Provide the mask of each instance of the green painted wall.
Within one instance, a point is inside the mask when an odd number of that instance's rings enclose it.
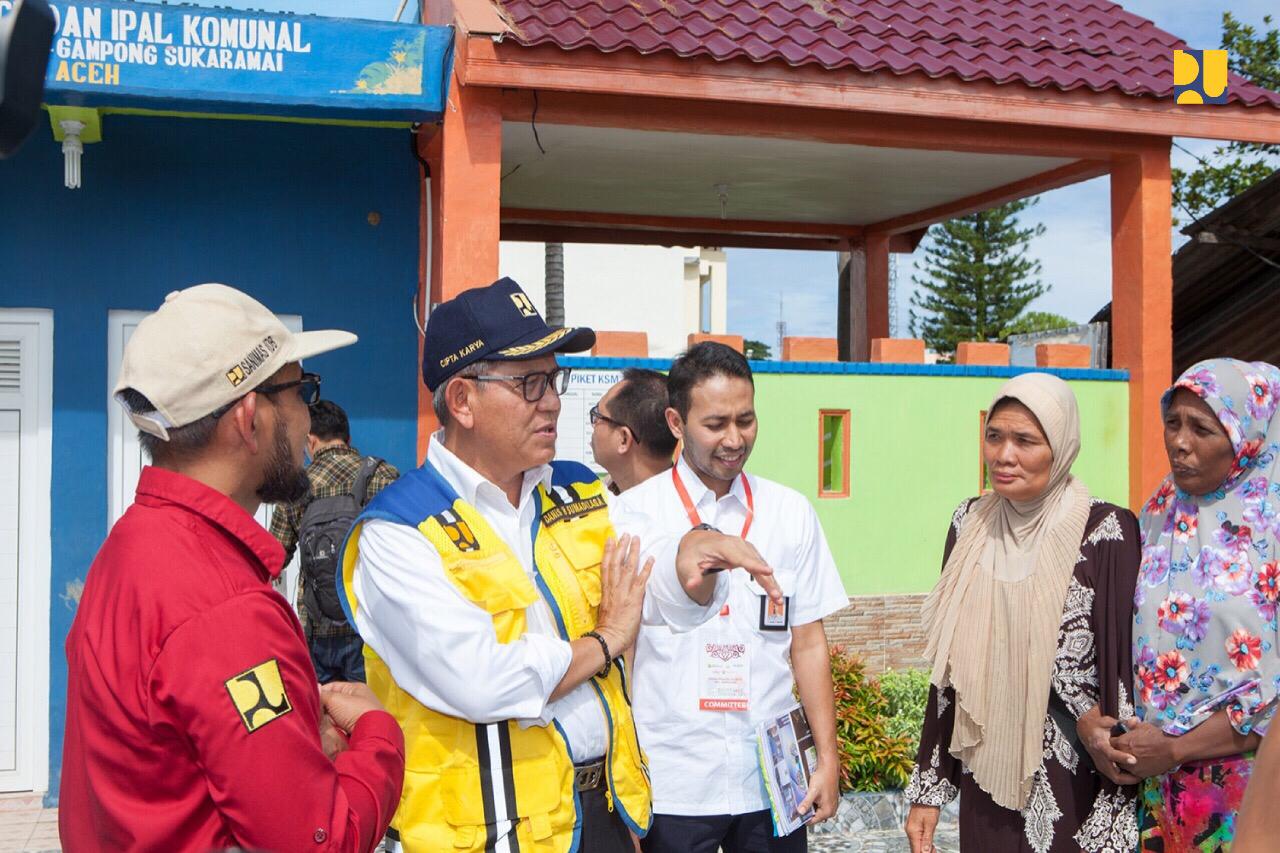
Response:
[[[947,526],[958,502],[978,493],[980,471],[979,416],[1005,379],[984,377],[805,374],[757,373],[755,377],[761,431],[748,467],[751,472],[795,487],[815,504],[850,595],[922,593],[931,589],[938,576]],[[1128,500],[1128,383],[1116,381],[1070,381],[1081,408],[1083,449],[1074,469],[1096,496],[1123,505]],[[818,498],[819,456],[819,413],[822,408],[851,410],[850,498]]]

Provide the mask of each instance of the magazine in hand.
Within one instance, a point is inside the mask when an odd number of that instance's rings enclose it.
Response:
[[[789,834],[809,822],[814,816],[813,809],[801,814],[797,808],[807,797],[810,780],[817,767],[817,754],[812,735],[802,707],[797,705],[793,710],[757,724],[757,747],[761,768],[769,798],[775,835],[781,837]]]

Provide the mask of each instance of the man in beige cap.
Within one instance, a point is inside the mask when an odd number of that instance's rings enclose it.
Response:
[[[309,426],[308,405],[319,398],[320,376],[302,372],[301,360],[356,342],[355,335],[337,330],[293,334],[259,302],[223,284],[205,284],[170,294],[160,309],[140,322],[126,349],[115,397],[126,407],[154,464],[141,472],[135,503],[113,528],[91,567],[66,647],[69,666],[66,736],[60,799],[60,836],[67,851],[117,850],[207,851],[238,846],[268,850],[371,851],[380,840],[397,805],[404,771],[404,745],[399,727],[364,685],[331,684],[319,689],[302,631],[288,603],[270,587],[285,562],[282,546],[252,518],[260,503],[295,500],[308,490],[302,452]],[[322,714],[350,744],[331,761],[321,743]]]

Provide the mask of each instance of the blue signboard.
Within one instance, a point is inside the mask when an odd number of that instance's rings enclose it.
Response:
[[[96,107],[139,107],[160,110],[341,117],[371,120],[431,120],[441,115],[446,94],[453,39],[452,28],[112,0],[54,1],[57,27],[46,78],[46,100],[49,104]],[[0,0],[0,15],[13,4]]]

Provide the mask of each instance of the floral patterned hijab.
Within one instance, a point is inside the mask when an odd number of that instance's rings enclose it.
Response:
[[[1264,731],[1280,688],[1280,639],[1277,635],[1277,604],[1280,596],[1280,448],[1280,370],[1270,364],[1217,359],[1200,362],[1183,374],[1161,399],[1165,411],[1178,388],[1190,389],[1210,406],[1225,429],[1236,454],[1231,473],[1217,491],[1196,497],[1179,490],[1169,475],[1144,507],[1141,522],[1144,543],[1143,560],[1135,598],[1134,651],[1138,716],[1174,735],[1186,733],[1223,708],[1237,732]]]

